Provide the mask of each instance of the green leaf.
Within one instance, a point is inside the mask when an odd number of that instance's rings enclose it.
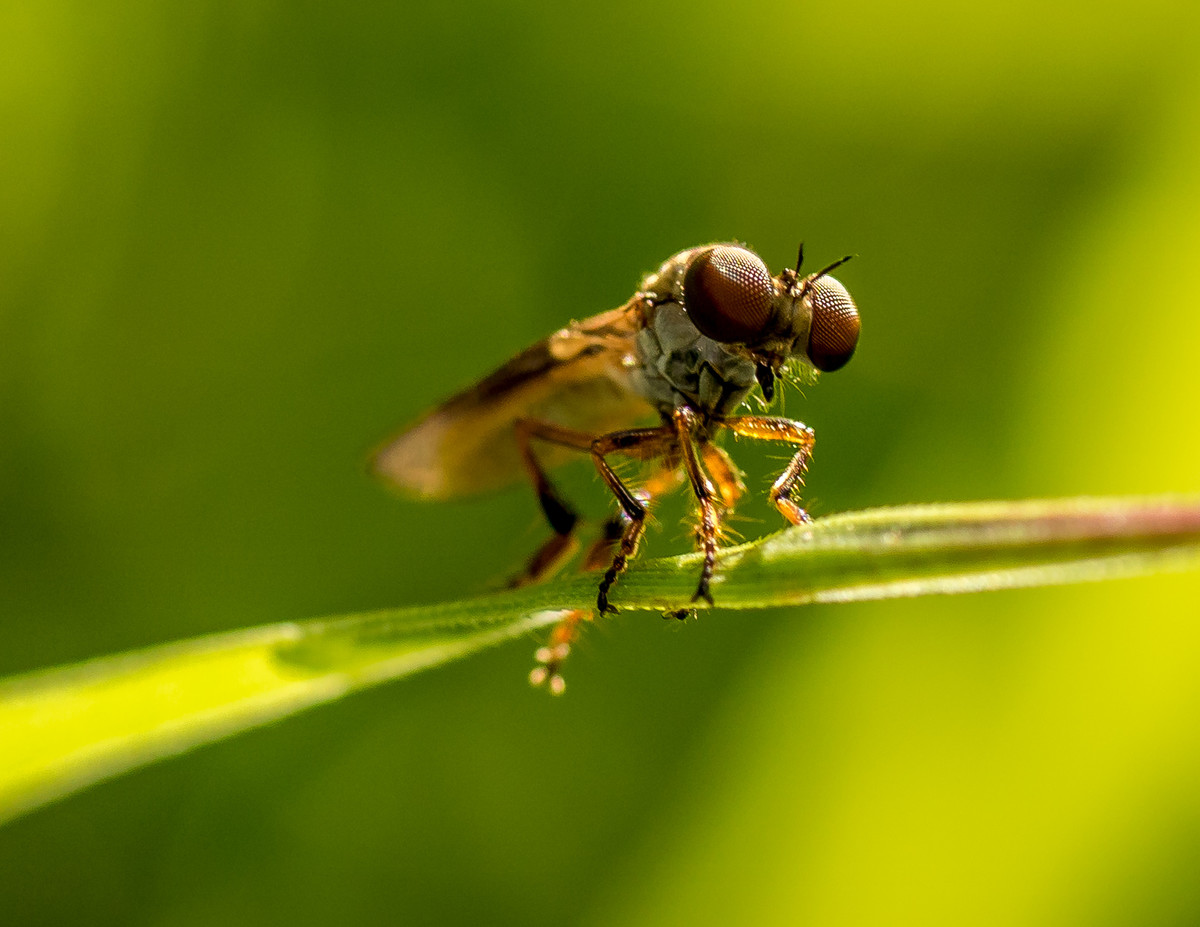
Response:
[[[276,624],[218,634],[10,678],[0,683],[0,822],[126,770],[339,698],[358,689],[429,668],[555,623],[565,611],[592,606],[596,578],[584,575],[549,585],[444,604]],[[743,609],[979,590],[1112,578],[1165,569],[1192,568],[1200,561],[1200,500],[1161,498],[908,506],[832,516],[721,552],[712,592],[722,608]],[[671,610],[690,606],[700,565],[697,554],[636,564],[618,583],[613,602],[625,609]]]

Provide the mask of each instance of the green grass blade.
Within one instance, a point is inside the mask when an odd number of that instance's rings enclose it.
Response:
[[[550,585],[445,604],[265,626],[184,641],[0,681],[0,821],[124,771],[341,697],[358,689],[438,665],[555,622],[563,609],[591,606],[596,578],[584,575]],[[1200,501],[1173,499],[989,503],[900,507],[833,516],[722,552],[713,591],[721,607],[741,609],[922,594],[966,592],[1014,586],[1102,579],[1160,570],[1194,567],[1200,559]],[[626,609],[672,609],[689,606],[699,566],[697,554],[641,563],[622,578],[613,601]]]
[[[1200,540],[1200,500],[1161,497],[1137,499],[1069,499],[1040,501],[963,503],[883,508],[831,516],[723,552],[712,590],[721,608],[752,608],[936,594],[951,594],[1027,586],[1098,580],[1196,566]],[[614,600],[628,607],[671,608],[691,593],[701,556],[693,555],[650,562],[631,576]]]
[[[556,621],[559,613],[516,609],[489,602],[470,602],[448,607],[402,609],[264,626],[213,635],[15,677],[0,684],[0,821],[119,773],[341,697],[357,689],[444,663]]]

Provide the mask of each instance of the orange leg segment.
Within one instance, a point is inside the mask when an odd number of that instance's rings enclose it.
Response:
[[[810,521],[808,514],[793,497],[793,491],[798,486],[803,486],[803,480],[815,441],[814,431],[800,422],[778,417],[760,416],[739,416],[725,419],[720,423],[738,435],[767,441],[786,442],[798,448],[788,465],[773,485],[769,495],[770,500],[791,524],[802,524]]]

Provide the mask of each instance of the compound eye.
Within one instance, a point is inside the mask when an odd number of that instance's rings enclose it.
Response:
[[[724,343],[746,343],[761,335],[771,318],[775,295],[774,283],[767,267],[759,257],[747,249],[734,246],[716,246],[693,257],[685,274],[683,287],[685,308],[690,319],[700,332],[716,341]]]
[[[807,297],[812,307],[812,319],[807,352],[809,360],[819,370],[827,372],[837,370],[846,364],[854,354],[860,332],[860,319],[856,305],[843,285],[832,277],[822,276],[811,284]]]

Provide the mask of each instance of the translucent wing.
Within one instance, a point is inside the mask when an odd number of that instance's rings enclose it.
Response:
[[[493,489],[521,478],[524,472],[515,439],[514,424],[518,418],[537,418],[597,434],[628,427],[653,414],[653,409],[628,387],[627,361],[633,357],[634,337],[640,323],[630,305],[572,324],[522,352],[473,387],[447,400],[379,449],[372,457],[372,470],[395,487],[425,499],[443,499]],[[578,454],[539,446],[539,460],[552,467]]]

